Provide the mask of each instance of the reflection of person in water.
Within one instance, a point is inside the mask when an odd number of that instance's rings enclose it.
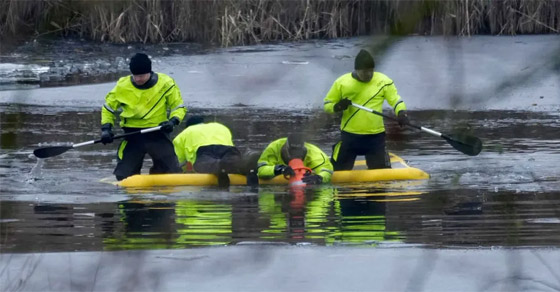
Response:
[[[307,241],[316,241],[326,236],[330,228],[327,223],[332,217],[334,206],[334,213],[337,214],[336,207],[336,203],[333,205],[333,188],[327,187],[308,189],[304,188],[298,189],[293,187],[287,196],[279,196],[272,192],[261,192],[259,195],[259,213],[266,214],[269,220],[268,227],[262,231],[263,236],[260,237],[265,240],[276,239],[281,240],[285,238],[291,239],[297,241],[304,239]]]
[[[203,200],[182,200],[177,202],[176,212],[177,216],[176,221],[178,225],[178,234],[177,243],[183,246],[197,246],[220,245],[230,244],[232,240],[232,202],[219,202]]]
[[[269,222],[262,232],[264,236],[260,237],[267,240],[272,239],[303,239],[305,236],[305,211],[306,195],[312,196],[312,189],[305,190],[305,188],[292,190],[289,195],[279,197],[271,192],[261,192],[259,195],[259,213],[268,215]],[[280,235],[285,233],[285,236]]]
[[[297,241],[302,240],[331,245],[337,242],[341,243],[370,244],[370,241],[382,241],[399,239],[399,231],[386,231],[386,220],[385,215],[386,203],[382,201],[383,197],[370,200],[357,199],[359,195],[349,198],[337,197],[338,190],[329,186],[317,189],[305,190],[303,201],[299,194],[288,196],[276,196],[272,193],[261,193],[259,197],[259,209],[261,214],[267,214],[270,221],[269,229],[263,231],[263,239],[283,239],[282,234],[286,234],[288,238]]]
[[[220,245],[231,243],[232,205],[216,202],[192,200],[183,200],[175,202],[156,202],[130,201],[119,203],[118,207],[122,216],[121,220],[124,224],[124,229],[122,234],[118,231],[113,233],[111,237],[103,239],[108,249],[144,249],[173,248],[193,246]]]
[[[301,188],[288,193],[262,192],[257,196],[250,196],[220,201],[197,200],[193,199],[168,202],[127,201],[118,204],[123,228],[115,227],[110,238],[104,239],[107,249],[176,248],[198,246],[234,244],[239,241],[254,240],[255,234],[260,233],[259,238],[264,241],[312,242],[318,244],[331,245],[337,243],[371,244],[379,241],[400,240],[398,231],[387,231],[385,213],[387,204],[382,197],[360,197],[360,194],[339,194],[336,188],[325,186],[318,188]]]
[[[175,212],[175,204],[172,202],[156,202],[128,201],[119,204],[119,208],[124,214],[127,220],[126,219],[125,231],[128,233],[144,232],[171,233],[173,232]]]
[[[291,199],[289,204],[289,208],[286,213],[287,213],[288,225],[288,234],[289,238],[294,239],[301,239],[305,238],[305,213],[306,195],[311,195],[312,189],[307,189],[304,187],[291,187],[290,190]]]
[[[134,200],[118,203],[118,209],[121,214],[121,220],[124,224],[123,234],[119,236],[117,231],[112,238],[108,238],[104,240],[110,249],[142,249],[165,248],[173,248],[175,244],[175,231],[177,227],[175,223],[175,202],[161,202]]]
[[[367,200],[363,200],[355,198],[349,198],[347,199],[340,199],[341,224],[342,228],[340,235],[340,240],[344,242],[362,244],[371,241],[386,241],[399,233],[386,231],[386,219],[385,215],[386,207],[386,202]]]

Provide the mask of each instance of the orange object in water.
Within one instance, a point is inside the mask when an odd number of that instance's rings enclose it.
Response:
[[[294,171],[295,175],[294,176],[289,178],[289,185],[292,186],[306,186],[306,185],[302,180],[303,178],[307,173],[311,174],[312,170],[304,165],[303,161],[300,159],[294,159],[290,160],[289,165]]]

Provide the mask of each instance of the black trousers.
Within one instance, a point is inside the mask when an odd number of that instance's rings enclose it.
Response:
[[[129,176],[136,174],[140,174],[142,167],[145,154],[149,154],[153,161],[153,165],[150,169],[149,174],[177,173],[181,172],[171,139],[168,134],[161,131],[157,131],[148,133],[129,136],[120,143],[117,154],[117,165],[113,173],[119,181]],[[123,128],[124,132],[127,133],[142,130],[141,128]]]
[[[196,160],[192,168],[198,173],[219,173],[223,171],[227,173],[244,174],[244,166],[241,153],[236,147],[223,145],[209,145],[205,146],[201,146],[197,151]]]
[[[334,170],[352,170],[357,155],[365,155],[366,162],[368,169],[372,169],[391,168],[390,159],[386,150],[385,141],[385,133],[374,134],[370,135],[362,135],[354,134],[343,131],[341,133],[341,141],[333,146],[333,155],[330,160],[333,164]],[[337,156],[335,158],[335,147],[340,143]]]

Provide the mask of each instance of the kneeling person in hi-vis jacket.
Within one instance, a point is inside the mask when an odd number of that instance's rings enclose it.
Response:
[[[134,174],[140,174],[145,154],[148,153],[152,159],[153,165],[150,170],[150,174],[179,173],[180,170],[169,134],[173,131],[174,126],[178,125],[186,114],[186,108],[183,104],[183,100],[179,89],[172,78],[166,74],[152,72],[151,61],[147,55],[138,52],[130,60],[130,70],[133,75],[120,78],[115,86],[107,95],[101,111],[101,142],[105,144],[113,142],[113,129],[116,116],[120,117],[120,125],[125,133],[138,132],[144,129],[161,126],[161,131],[127,136],[119,145],[117,153],[117,165],[113,173],[119,181]]]
[[[228,173],[243,174],[243,163],[241,153],[234,145],[231,132],[225,125],[215,122],[204,123],[204,117],[194,116],[186,120],[186,128],[173,141],[174,148],[180,164],[186,171],[188,163],[192,164],[193,170],[198,173],[208,173],[217,175],[218,181],[218,185],[223,188],[229,186],[229,180]]]
[[[324,110],[328,113],[341,113],[342,117],[340,126],[341,134],[341,140],[333,146],[332,162],[335,170],[352,170],[357,155],[365,155],[368,169],[392,168],[385,144],[385,129],[382,117],[352,106],[352,102],[381,113],[384,101],[388,102],[393,108],[401,128],[409,123],[405,104],[398,94],[393,80],[381,73],[374,72],[375,64],[374,59],[368,51],[362,49],[355,58],[355,70],[341,76],[335,80],[331,88],[324,99]]]
[[[285,138],[280,138],[270,143],[263,151],[258,161],[258,178],[270,179],[278,175],[283,175],[287,177],[293,176],[296,172],[288,165],[292,159],[301,159],[306,167],[310,168],[313,172],[303,177],[302,181],[307,184],[314,184],[329,183],[333,173],[333,167],[327,155],[318,147],[310,143],[306,143],[300,134],[292,134]]]

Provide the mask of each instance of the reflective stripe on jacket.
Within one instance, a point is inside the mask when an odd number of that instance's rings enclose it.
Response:
[[[115,87],[107,94],[101,115],[101,125],[108,123],[113,125],[117,113],[120,112],[120,127],[142,128],[146,128],[158,126],[162,122],[174,117],[178,118],[180,122],[185,115],[187,110],[183,103],[179,88],[176,85],[173,79],[167,75],[162,73],[153,73],[158,75],[158,80],[155,85],[147,89],[138,89],[133,85],[131,76],[122,77],[118,81]]]
[[[173,141],[174,149],[180,164],[181,165],[188,161],[194,164],[196,160],[196,154],[199,147],[211,145],[217,145],[234,146],[231,131],[225,126],[219,123],[212,122],[210,123],[203,123],[189,126],[178,135]]]
[[[344,74],[335,81],[324,99],[324,110],[328,113],[334,113],[334,105],[344,98],[347,98],[353,102],[364,106],[376,111],[381,112],[385,99],[394,110],[396,115],[402,110],[406,110],[406,106],[399,96],[392,80],[382,73],[375,72],[372,79],[367,83],[358,81],[352,77],[352,73]],[[343,111],[340,129],[347,132],[355,134],[377,134],[385,131],[384,125],[382,117],[363,110],[359,110],[351,105]]]
[[[258,161],[258,176],[267,179],[274,177],[274,169],[275,165],[288,165],[289,162],[283,161],[281,153],[282,148],[286,142],[287,138],[281,138],[274,141],[269,144],[262,153]],[[321,149],[314,145],[309,143],[304,143],[305,148],[307,149],[307,153],[303,161],[305,166],[313,170],[313,172],[323,177],[323,183],[330,182],[333,171],[333,167],[328,157]]]

